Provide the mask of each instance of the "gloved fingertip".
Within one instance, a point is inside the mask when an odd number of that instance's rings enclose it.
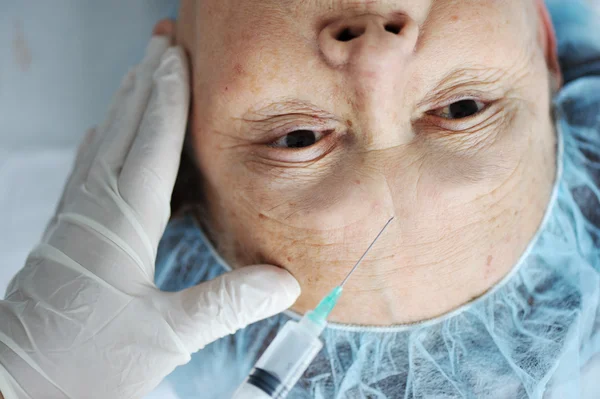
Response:
[[[299,296],[301,292],[301,288],[297,280],[287,271],[281,268],[277,268],[277,272],[279,276],[278,280],[283,292],[285,292],[286,298],[290,302],[290,306],[296,301]]]
[[[183,51],[180,46],[172,46],[167,49],[164,53],[161,59],[161,64],[159,65],[163,66],[166,65],[175,61],[179,63],[181,63],[184,59]]]
[[[161,59],[160,64],[155,73],[155,79],[158,79],[163,76],[175,73],[179,76],[187,83],[188,77],[186,66],[185,54],[183,50],[180,46],[172,46],[166,50]]]
[[[250,295],[261,303],[264,298],[270,298],[268,311],[269,315],[280,312],[292,306],[299,296],[301,292],[300,286],[296,279],[285,269],[273,265],[263,264],[239,268],[227,274],[232,281],[236,281],[238,288],[238,294],[245,297],[250,298]]]
[[[171,38],[167,36],[158,35],[154,35],[151,39],[146,50],[146,53],[144,62],[147,62],[156,65],[155,63],[160,59],[169,48],[171,44]]]

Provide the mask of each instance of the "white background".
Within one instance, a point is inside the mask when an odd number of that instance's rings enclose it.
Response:
[[[57,202],[81,136],[91,127],[101,122],[113,94],[127,70],[141,59],[155,22],[164,17],[173,16],[176,2],[172,0],[0,0],[0,297],[3,297],[8,280],[23,264],[29,250],[36,244]],[[167,386],[161,386],[151,397],[166,399],[172,397]]]

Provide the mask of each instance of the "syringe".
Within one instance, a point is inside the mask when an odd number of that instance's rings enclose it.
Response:
[[[257,362],[249,375],[233,396],[234,399],[281,399],[286,397],[289,391],[297,382],[321,349],[323,344],[319,337],[327,324],[327,318],[335,306],[342,293],[344,284],[360,264],[378,239],[394,218],[388,219],[388,221],[341,283],[322,299],[315,309],[306,313],[299,321],[288,321],[277,335]]]

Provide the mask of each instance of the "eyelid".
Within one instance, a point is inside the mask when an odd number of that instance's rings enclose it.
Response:
[[[275,161],[287,163],[300,163],[315,162],[331,152],[339,141],[340,137],[343,133],[335,130],[330,130],[329,132],[325,132],[322,138],[317,142],[311,146],[300,148],[286,148],[278,147],[262,144],[257,145],[255,153],[261,157]]]
[[[323,132],[334,130],[339,127],[339,122],[325,118],[325,120],[306,115],[291,115],[282,115],[269,121],[254,122],[251,127],[251,131],[256,135],[256,142],[265,145],[271,143],[292,132],[300,130],[307,130]]]
[[[325,131],[314,129],[301,128],[299,129],[295,129],[279,137],[267,145],[273,148],[279,148],[286,149],[292,151],[300,151],[318,144],[325,136],[332,131]],[[300,131],[308,131],[315,132],[316,139],[314,144],[305,147],[291,148],[282,147],[276,146],[276,143],[287,137],[287,135],[291,134]]]
[[[458,93],[444,96],[440,96],[438,100],[420,103],[418,107],[421,113],[426,113],[433,110],[445,107],[457,102],[468,100],[473,100],[482,102],[485,104],[491,103],[498,100],[501,97],[484,92],[468,90],[466,91],[461,91]]]
[[[487,105],[483,110],[469,117],[458,119],[448,119],[426,113],[420,120],[416,122],[418,124],[425,123],[429,125],[433,125],[439,129],[454,132],[464,132],[477,126],[494,117],[494,115],[498,115],[503,109],[500,101],[482,102]]]
[[[475,99],[487,103],[493,102],[503,98],[506,94],[506,90],[496,82],[484,81],[474,78],[467,81],[455,82],[455,84],[442,85],[438,86],[431,92],[426,95],[415,107],[415,111],[420,114],[423,114],[430,110],[437,108],[446,106],[454,102],[470,99]]]
[[[507,82],[504,70],[498,68],[476,67],[461,67],[450,71],[444,76],[438,79],[431,87],[430,91],[424,95],[415,108],[417,110],[421,110],[427,108],[443,106],[442,102],[459,97],[464,97],[471,96],[484,100],[491,101],[496,100],[504,96],[507,88],[511,87],[510,82]]]
[[[476,117],[482,113],[486,111],[490,103],[485,102],[478,99],[470,98],[465,98],[461,100],[454,101],[442,107],[437,108],[427,112],[429,115],[439,117],[448,120],[452,121],[465,120]],[[466,117],[454,119],[450,118],[446,118],[442,116],[436,114],[436,112],[450,107],[454,104],[458,103],[464,101],[473,101],[477,103],[481,103],[483,106],[481,110],[472,115]]]
[[[306,124],[290,122],[290,123],[276,127],[269,132],[270,142],[275,141],[287,135],[297,131],[311,131],[324,133],[325,132],[335,130],[331,125],[320,124],[320,126],[313,124]]]

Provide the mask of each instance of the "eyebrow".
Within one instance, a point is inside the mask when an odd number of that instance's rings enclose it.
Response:
[[[321,108],[310,102],[302,100],[289,98],[284,98],[274,101],[270,101],[266,104],[259,104],[250,108],[240,119],[247,122],[261,121],[282,115],[302,114],[311,116],[322,119],[339,119],[334,115],[325,111]]]
[[[290,116],[295,114],[310,116],[318,119],[339,120],[339,117],[326,111],[312,103],[308,101],[287,97],[283,97],[276,100],[271,100],[256,104],[249,108],[239,119],[244,122],[263,122],[284,115]],[[499,68],[491,68],[490,67],[463,67],[454,69],[442,77],[435,86],[431,93],[417,104],[418,108],[423,107],[462,85],[474,87],[475,86],[485,86],[489,91],[489,86],[495,81],[499,81],[500,76],[505,75],[505,72]],[[471,91],[476,92],[477,90],[472,88]]]

